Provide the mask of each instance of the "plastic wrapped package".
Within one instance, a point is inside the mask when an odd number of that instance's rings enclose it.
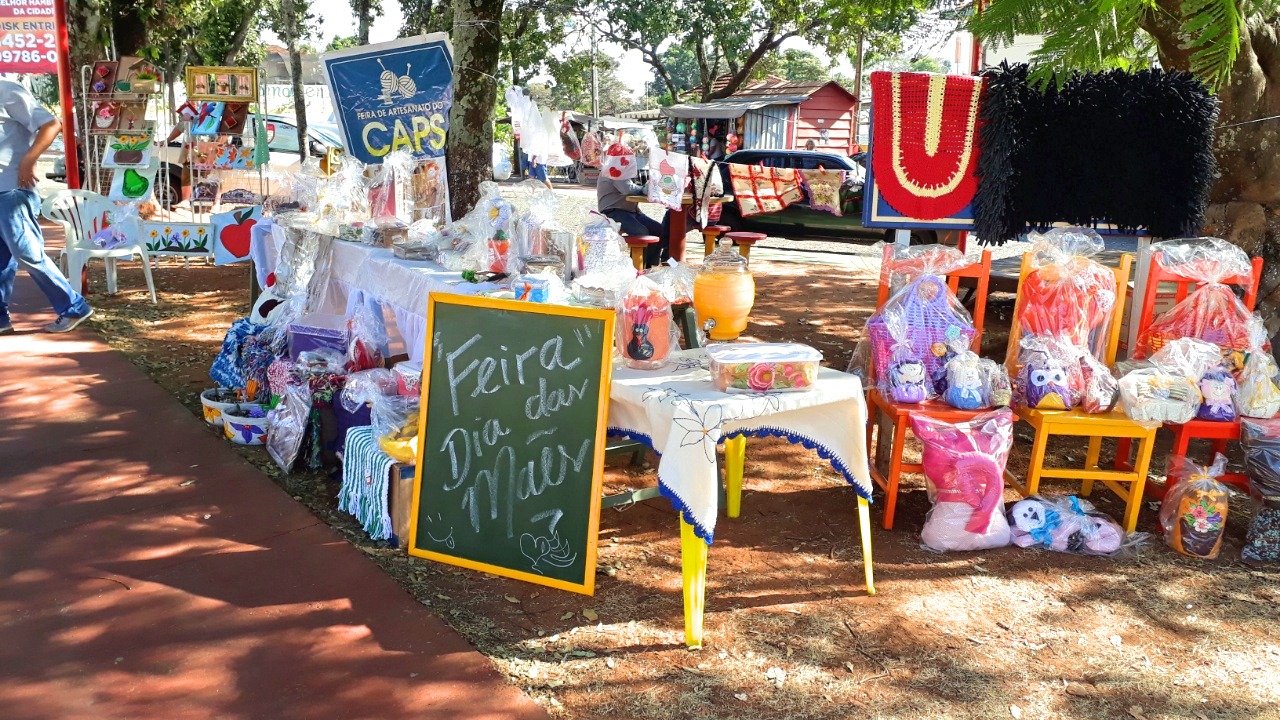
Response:
[[[644,275],[636,278],[621,299],[617,309],[618,317],[616,324],[616,350],[627,366],[635,369],[652,370],[662,367],[670,353],[673,321],[670,303],[663,295],[657,285]]]
[[[396,376],[396,382],[397,394],[416,396],[420,394],[423,369],[421,361],[403,361],[395,364],[392,369]]]
[[[339,396],[341,405],[347,412],[354,413],[367,404],[371,404],[379,397],[398,394],[397,375],[392,370],[377,368],[350,373]]]
[[[910,280],[899,290],[890,296],[881,308],[868,319],[867,327],[876,377],[886,378],[891,363],[900,362],[902,354],[908,354],[924,364],[930,393],[941,393],[945,388],[945,367],[957,348],[969,347],[975,333],[972,319],[940,276],[935,274],[922,274]],[[936,259],[945,255],[929,255]]]
[[[495,142],[492,146],[493,179],[496,181],[506,181],[513,175],[513,165],[506,148],[504,144]]]
[[[1013,404],[1018,407],[1042,410],[1070,410],[1079,405],[1085,385],[1080,359],[1083,352],[1066,338],[1052,336],[1026,335],[1019,340],[1019,370],[1013,393]]]
[[[588,213],[582,235],[583,251],[579,270],[584,275],[616,264],[619,257],[625,257],[630,264],[629,252],[619,230],[620,226],[603,214],[593,211]]]
[[[375,397],[371,416],[373,433],[383,451],[398,462],[406,464],[416,464],[420,401],[419,396],[401,395]]]
[[[977,354],[967,349],[963,349],[946,365],[947,381],[946,391],[940,396],[949,405],[958,409],[969,410],[977,410],[991,407],[989,377],[984,373],[980,359]]]
[[[1114,519],[1099,511],[1089,502],[1075,496],[1046,496],[1034,495],[1013,504],[1008,511],[1013,545],[1026,548],[1040,548],[1058,552],[1106,556],[1115,555],[1126,546],[1126,536],[1121,526]],[[1145,539],[1145,535],[1135,534],[1135,539]]]
[[[1250,351],[1245,358],[1237,378],[1238,387],[1234,403],[1239,414],[1248,417],[1262,419],[1274,417],[1280,410],[1280,390],[1275,381],[1278,371],[1276,363],[1270,351],[1263,349],[1266,331],[1260,318],[1255,315],[1251,322],[1250,335]]]
[[[1245,466],[1251,494],[1260,504],[1256,511],[1246,536],[1246,543],[1241,552],[1241,558],[1248,561],[1267,562],[1280,561],[1280,420],[1245,420],[1241,425],[1241,441],[1245,451]]]
[[[289,473],[296,462],[307,433],[308,420],[310,416],[312,400],[310,388],[307,384],[288,385],[281,402],[267,414],[271,429],[266,442],[268,453],[284,473]]]
[[[375,221],[384,218],[396,218],[408,225],[415,220],[412,177],[418,162],[409,148],[401,148],[387,154],[380,165],[373,167],[373,177],[368,181],[369,217]]]
[[[1249,321],[1252,315],[1224,280],[1252,274],[1252,264],[1247,254],[1235,245],[1218,238],[1197,238],[1164,241],[1153,244],[1151,250],[1162,254],[1164,267],[1181,280],[1196,282],[1200,285],[1177,305],[1154,319],[1140,334],[1133,355],[1141,359],[1159,350],[1165,343],[1178,338],[1197,338],[1229,350],[1248,350],[1251,346]]]
[[[634,149],[622,142],[615,142],[607,146],[600,171],[610,180],[631,180],[637,176],[639,168],[639,159]]]
[[[1132,420],[1148,426],[1170,423],[1181,424],[1193,419],[1199,410],[1202,400],[1199,383],[1206,374],[1222,362],[1222,351],[1212,344],[1192,338],[1184,338],[1171,341],[1150,357],[1150,367],[1141,367],[1126,374],[1119,382],[1122,409]]]
[[[601,140],[600,135],[597,131],[592,130],[585,133],[582,139],[581,145],[582,149],[582,162],[585,166],[590,167],[597,168],[601,166],[604,155],[604,148]]]
[[[728,393],[787,392],[807,391],[814,388],[822,356],[819,351],[806,345],[795,343],[716,343],[707,347],[712,381],[717,390]]]
[[[1104,357],[1107,330],[1115,307],[1117,292],[1114,272],[1092,258],[1104,248],[1101,237],[1093,230],[1074,228],[1055,228],[1045,233],[1030,233],[1029,238],[1034,244],[1031,252],[1030,269],[1018,290],[1023,297],[1016,321],[1020,323],[1021,335],[1033,334],[1060,337],[1068,343],[1085,349],[1100,358]]]
[[[1118,401],[1119,384],[1117,379],[1104,364],[1089,352],[1082,350],[1079,355],[1083,383],[1080,407],[1085,412],[1091,414],[1100,414],[1110,412]]]
[[[880,391],[897,403],[914,404],[922,403],[934,397],[933,383],[923,354],[916,350],[908,335],[908,322],[903,312],[898,307],[882,312],[883,330],[890,344],[889,354],[882,371],[877,365],[876,370]],[[876,350],[873,355],[880,356],[879,349],[885,341],[873,335],[869,345]]]
[[[346,322],[348,341],[346,351],[346,368],[349,373],[384,367],[384,351],[388,343],[388,336],[383,317],[368,303],[357,303],[354,311]]]
[[[680,263],[674,260],[670,260],[665,264],[646,272],[646,276],[656,284],[670,303],[691,303],[693,298],[695,281],[697,276],[697,269],[686,263]]]
[[[905,283],[924,275],[944,276],[949,273],[967,266],[973,263],[961,251],[954,247],[938,244],[915,245],[904,247],[894,244],[889,262],[889,272],[891,293],[899,291]]]
[[[133,202],[123,205],[117,205],[106,213],[110,223],[93,235],[91,241],[95,248],[102,250],[113,250],[143,237],[141,220],[139,213],[140,202]]]
[[[953,424],[921,414],[911,415],[912,429],[922,443],[922,463],[930,497],[934,504],[927,516],[921,537],[924,547],[939,551],[970,551],[1007,546],[1010,542],[1010,530],[1003,508],[1004,470],[1012,444],[1013,414],[1008,408],[981,414],[964,423]]]
[[[353,156],[341,155],[327,182],[321,185],[318,192],[316,205],[313,211],[319,218],[321,225],[328,233],[341,236],[347,227],[370,216],[369,194],[365,174],[367,166]]]
[[[1219,453],[1209,467],[1203,467],[1182,457],[1179,463],[1170,468],[1168,475],[1170,485],[1160,506],[1159,517],[1166,542],[1179,554],[1208,559],[1216,558],[1220,551],[1228,513],[1228,487],[1217,479],[1226,471],[1227,458]]]
[[[991,407],[1005,407],[1010,405],[1012,401],[1012,386],[1006,367],[992,360],[984,358],[980,360],[980,368],[986,385],[989,389],[989,401]]]
[[[1234,402],[1238,387],[1235,378],[1225,365],[1219,364],[1208,371],[1199,379],[1198,386],[1202,399],[1201,404],[1197,412],[1197,418],[1204,420],[1227,422],[1236,420],[1238,415]]]

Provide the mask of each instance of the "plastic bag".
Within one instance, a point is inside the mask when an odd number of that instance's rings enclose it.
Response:
[[[894,244],[888,266],[891,292],[898,292],[905,283],[924,275],[944,276],[951,272],[968,266],[972,262],[957,248],[939,244],[915,245],[904,247]]]
[[[383,367],[384,361],[383,349],[387,346],[388,338],[384,320],[367,302],[356,303],[355,310],[347,320],[348,342],[346,361],[346,370],[353,373]]]
[[[662,205],[674,211],[683,212],[683,196],[689,173],[689,156],[681,153],[670,153],[660,149],[650,150],[648,179],[646,189],[649,201]]]
[[[1280,561],[1280,421],[1268,420],[1247,420],[1241,423],[1241,441],[1245,451],[1245,466],[1251,494],[1261,504],[1256,511],[1246,536],[1246,543],[1241,552],[1241,558],[1245,560],[1268,562]]]
[[[307,426],[311,411],[312,397],[309,384],[288,385],[281,402],[268,415],[271,431],[268,435],[266,442],[268,453],[284,473],[288,474],[292,469],[297,459],[306,435]]]
[[[1081,228],[1055,228],[1045,233],[1029,233],[1029,238],[1034,244],[1031,251],[1030,270],[1018,290],[1023,298],[1017,317],[1022,335],[1033,334],[1059,337],[1068,343],[1085,349],[1099,358],[1103,357],[1109,324],[1116,304],[1117,292],[1114,272],[1091,258],[1104,248],[1101,237],[1094,231]]]
[[[908,322],[900,308],[890,308],[881,314],[884,331],[890,339],[889,356],[882,372],[877,372],[880,391],[897,403],[916,404],[922,403],[934,397],[933,385],[924,356],[915,349],[909,339]],[[873,335],[871,346],[876,347],[877,341]]]
[[[1233,401],[1239,387],[1235,379],[1225,365],[1219,364],[1205,373],[1198,382],[1198,388],[1203,399],[1197,413],[1197,418],[1204,420],[1228,422],[1236,420],[1238,414]]]
[[[685,263],[680,263],[672,259],[665,264],[648,271],[645,275],[657,285],[665,298],[672,304],[692,302],[693,292],[697,271],[693,266]]]
[[[1119,380],[1120,407],[1130,419],[1146,427],[1157,427],[1165,423],[1182,424],[1194,418],[1199,407],[1201,398],[1196,381],[1182,375],[1154,367],[1148,367],[1131,371]]]
[[[1013,393],[1014,406],[1042,410],[1069,410],[1079,405],[1085,384],[1080,362],[1081,350],[1064,338],[1028,334],[1020,339],[1019,370]]]
[[[1219,554],[1228,512],[1228,487],[1217,479],[1226,471],[1227,458],[1219,453],[1209,467],[1203,467],[1182,457],[1179,464],[1172,467],[1168,475],[1170,486],[1161,504],[1159,516],[1166,542],[1180,554],[1214,560]]]
[[[989,377],[985,374],[979,357],[972,351],[966,349],[959,352],[946,366],[947,386],[942,398],[949,406],[964,410],[977,410],[991,407]]]
[[[379,397],[397,394],[397,374],[391,370],[377,368],[351,373],[347,378],[340,396],[341,405],[348,413],[357,413],[364,405],[373,403]]]
[[[116,206],[107,212],[109,224],[93,235],[92,242],[97,249],[106,250],[113,250],[142,238],[142,227],[139,215],[139,202],[134,202],[121,206]]]
[[[1199,287],[1171,309],[1157,317],[1140,334],[1133,356],[1139,359],[1146,357],[1171,340],[1188,337],[1200,339],[1226,349],[1247,351],[1250,347],[1249,321],[1252,315],[1225,281],[1240,276],[1251,276],[1252,264],[1247,254],[1235,245],[1218,238],[1196,238],[1158,242],[1152,245],[1152,262],[1156,261],[1155,253],[1160,253],[1164,267],[1181,279],[1198,283]]]
[[[912,429],[923,445],[922,463],[931,498],[935,503],[928,513],[922,533],[922,542],[928,548],[940,551],[968,551],[1007,546],[1010,542],[1010,529],[1003,511],[1004,470],[1012,443],[1013,415],[1007,408],[978,415],[968,422],[953,424],[923,415],[911,415]]]
[[[423,369],[422,361],[403,361],[395,364],[392,369],[396,376],[397,393],[401,395],[411,395],[416,396],[420,394]]]
[[[1080,407],[1085,413],[1098,414],[1110,412],[1118,400],[1119,384],[1116,378],[1104,364],[1089,352],[1081,350],[1079,356],[1083,382]]]
[[[393,458],[398,462],[406,464],[416,464],[420,401],[418,396],[393,395],[374,398],[371,416],[372,429],[382,451]]]
[[[616,349],[629,368],[651,370],[662,367],[670,353],[673,321],[670,303],[663,295],[657,285],[644,275],[635,279],[617,307],[618,317],[616,324]]]
[[[989,403],[991,407],[1005,407],[1010,405],[1012,401],[1012,386],[1006,367],[986,358],[980,360],[980,368],[986,385],[989,389]]]
[[[626,145],[620,142],[615,142],[607,148],[602,166],[602,171],[609,180],[630,180],[635,178],[638,172],[638,159],[634,151]]]
[[[400,148],[389,153],[384,157],[381,165],[377,166],[373,178],[368,182],[369,214],[372,220],[395,217],[407,224],[415,220],[412,177],[418,162],[408,148]]]
[[[513,166],[504,144],[494,142],[492,146],[493,179],[496,181],[505,181],[509,179],[513,173]]]
[[[1040,548],[1067,553],[1108,556],[1118,553],[1126,545],[1126,536],[1121,526],[1109,516],[1096,510],[1091,503],[1075,496],[1058,497],[1034,495],[1013,504],[1008,511],[1013,545],[1026,548]]]
[[[908,353],[923,363],[930,384],[929,393],[940,393],[945,390],[945,367],[957,348],[969,347],[975,332],[972,319],[950,290],[943,278],[935,274],[926,273],[913,278],[887,300],[881,308],[868,319],[867,327],[876,378],[886,378],[890,363],[900,361],[902,355]],[[890,329],[890,317],[894,325]],[[944,256],[930,255],[935,258]]]
[[[600,167],[603,161],[604,155],[604,150],[599,133],[593,130],[585,133],[582,139],[581,145],[582,149],[582,163],[588,167]]]
[[[1235,405],[1239,414],[1247,417],[1263,419],[1274,417],[1280,410],[1280,389],[1275,382],[1276,374],[1280,372],[1271,353],[1263,348],[1266,331],[1261,320],[1255,316],[1251,321],[1250,344],[1251,349],[1244,361],[1243,366],[1237,378],[1238,388],[1235,398]]]

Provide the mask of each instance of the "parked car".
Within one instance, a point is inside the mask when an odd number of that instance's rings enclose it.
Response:
[[[273,173],[298,170],[303,160],[297,137],[297,127],[292,117],[277,115],[264,115],[263,120],[266,126],[270,157],[268,172]],[[157,202],[168,208],[183,198],[183,187],[190,182],[189,176],[184,177],[181,161],[182,144],[179,140],[168,143],[156,153],[161,163],[155,188]],[[337,126],[325,123],[308,123],[309,156],[324,157],[330,149],[343,149],[343,143]],[[45,175],[52,181],[66,182],[65,156],[60,156],[55,160],[52,170]],[[248,124],[256,133],[256,115],[250,114]],[[83,144],[81,144],[81,177],[83,177]]]
[[[807,191],[802,201],[791,205],[780,212],[743,217],[734,203],[723,205],[720,223],[736,230],[758,232],[785,237],[816,237],[846,240],[856,238],[893,241],[894,230],[862,227],[863,189],[867,156],[865,152],[850,156],[834,153],[800,150],[738,150],[730,155],[723,162],[781,168],[842,170],[850,173],[841,190],[842,216],[810,208]],[[912,230],[912,244],[938,242],[938,234],[930,230]],[[732,192],[727,164],[721,164],[721,171],[726,192]]]

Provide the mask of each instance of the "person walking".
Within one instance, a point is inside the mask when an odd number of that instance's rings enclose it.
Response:
[[[62,333],[71,331],[94,313],[82,295],[77,292],[45,253],[43,234],[38,221],[42,201],[35,190],[37,182],[35,167],[40,156],[52,143],[62,129],[58,120],[34,98],[26,88],[15,82],[0,79],[0,241],[0,335],[14,333],[9,313],[18,266],[23,265],[59,317],[44,327],[45,332]]]

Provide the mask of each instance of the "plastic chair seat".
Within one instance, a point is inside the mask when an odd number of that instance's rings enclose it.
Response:
[[[92,241],[94,235],[109,224],[105,218],[115,207],[114,203],[99,194],[82,190],[60,190],[47,197],[42,204],[41,215],[50,220],[58,222],[64,227],[66,240],[59,262],[74,288],[79,286],[83,269],[91,259],[105,259],[108,293],[115,294],[117,287],[115,260],[139,257],[151,300],[157,302],[148,253],[144,243],[139,237],[120,247],[105,249],[96,247]]]

